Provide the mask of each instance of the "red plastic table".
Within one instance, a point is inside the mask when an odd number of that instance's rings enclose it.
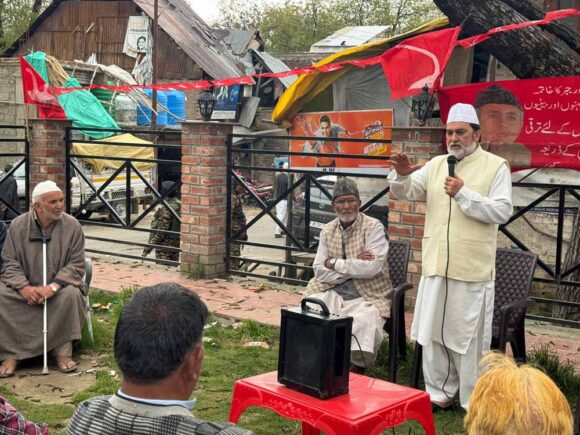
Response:
[[[357,374],[350,373],[349,393],[326,400],[321,400],[288,388],[277,382],[277,371],[235,381],[229,421],[235,423],[246,408],[252,406],[268,408],[282,416],[302,422],[302,435],[314,435],[323,430],[326,434],[345,435],[349,434],[364,435],[378,434],[385,429],[399,425],[410,418],[418,421],[428,435],[435,434],[434,424],[429,395],[425,392]]]

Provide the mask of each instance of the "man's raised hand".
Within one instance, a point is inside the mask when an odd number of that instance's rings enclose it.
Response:
[[[398,153],[390,158],[392,163],[398,175],[403,176],[409,175],[416,171],[420,169],[424,165],[418,164],[413,165],[407,154]]]

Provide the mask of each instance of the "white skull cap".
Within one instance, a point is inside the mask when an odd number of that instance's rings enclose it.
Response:
[[[55,192],[62,192],[62,191],[55,182],[50,180],[46,180],[37,184],[32,193],[32,199],[33,203],[36,202],[39,197],[46,193]]]
[[[472,124],[480,125],[475,109],[472,105],[468,104],[461,103],[457,103],[451,107],[447,119],[447,123],[454,122],[466,122]]]

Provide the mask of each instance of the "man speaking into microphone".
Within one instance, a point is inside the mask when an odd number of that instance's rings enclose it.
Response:
[[[450,109],[445,132],[448,154],[433,158],[425,165],[413,164],[407,155],[401,154],[391,157],[394,169],[389,175],[391,191],[398,199],[426,201],[426,212],[422,250],[422,275],[419,286],[411,332],[411,337],[423,346],[423,371],[427,391],[430,395],[434,410],[449,409],[458,390],[461,406],[466,409],[478,375],[478,363],[483,354],[489,350],[491,342],[494,298],[495,261],[498,224],[505,223],[512,214],[511,179],[508,164],[504,159],[485,151],[479,146],[480,132],[479,122],[474,106],[458,103]]]

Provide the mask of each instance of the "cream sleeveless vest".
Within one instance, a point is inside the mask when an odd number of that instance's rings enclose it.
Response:
[[[448,278],[470,282],[480,282],[495,279],[495,262],[498,225],[485,223],[474,219],[464,214],[453,199],[451,199],[451,213],[449,229],[450,244]],[[447,154],[436,157],[429,162],[425,228],[422,249],[423,276],[445,276],[448,256],[447,249],[447,233],[450,198],[444,191],[444,182],[448,174]],[[464,158],[457,164],[455,174],[463,180],[466,187],[487,197],[497,173],[505,160],[478,147],[472,154]]]

